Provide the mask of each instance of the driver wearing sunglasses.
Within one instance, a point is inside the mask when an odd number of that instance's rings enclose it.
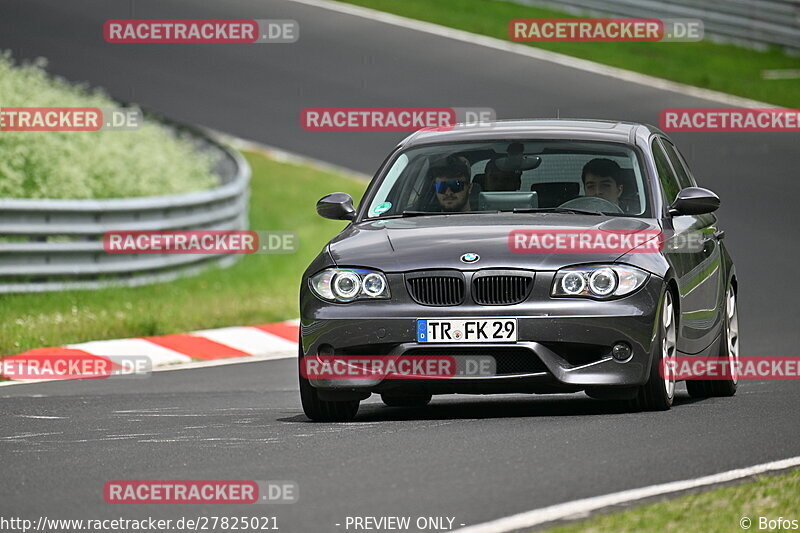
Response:
[[[469,168],[463,158],[449,158],[446,166],[435,168],[433,170],[435,193],[442,211],[449,212],[470,211],[469,195],[472,187]]]

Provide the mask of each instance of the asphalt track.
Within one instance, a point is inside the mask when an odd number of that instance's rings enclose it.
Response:
[[[796,382],[746,382],[734,399],[690,400],[681,386],[674,410],[666,413],[621,414],[608,404],[576,396],[440,397],[427,410],[389,409],[370,399],[354,424],[309,424],[300,410],[292,359],[155,374],[150,379],[36,384],[0,388],[0,516],[75,518],[222,515],[276,515],[283,531],[344,531],[345,516],[450,516],[467,525],[542,506],[800,455],[798,442],[800,387]],[[402,133],[313,133],[300,129],[300,109],[315,106],[473,106],[494,108],[499,118],[560,116],[632,120],[656,123],[663,107],[724,107],[712,102],[295,3],[236,0],[217,4],[172,0],[145,2],[6,0],[0,5],[0,48],[13,50],[16,57],[47,56],[51,72],[106,88],[115,97],[139,102],[179,120],[192,122],[371,174]],[[740,279],[740,317],[744,355],[797,355],[797,200],[800,196],[798,137],[793,134],[672,134],[700,181],[723,199],[719,215]],[[292,45],[110,45],[101,40],[102,21],[112,18],[293,18],[301,24],[301,39]],[[300,484],[300,503],[280,506],[113,506],[103,503],[102,486],[109,479],[290,479]]]

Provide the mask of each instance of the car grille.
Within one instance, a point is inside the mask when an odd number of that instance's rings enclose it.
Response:
[[[537,355],[527,348],[517,347],[492,347],[482,348],[478,347],[460,348],[449,347],[445,348],[423,347],[415,347],[406,351],[404,355],[465,357],[466,356],[492,356],[496,363],[496,375],[510,375],[548,372],[547,368]]]
[[[407,287],[412,298],[418,303],[423,305],[438,306],[452,306],[457,305],[463,302],[465,294],[465,283],[463,278],[453,275],[423,275],[407,278]]]
[[[473,281],[473,288],[472,295],[475,302],[482,305],[510,305],[523,302],[528,296],[532,285],[533,277],[510,275],[487,275],[489,276],[476,277]]]

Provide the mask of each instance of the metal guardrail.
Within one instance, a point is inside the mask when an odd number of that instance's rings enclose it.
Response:
[[[542,6],[569,12],[628,17],[659,18],[694,18],[703,20],[706,36],[763,47],[769,45],[777,45],[800,53],[800,0],[557,0],[511,0],[521,4]]]
[[[124,199],[90,200],[56,200],[0,199],[0,293],[38,292],[77,289],[91,289],[117,285],[133,286],[165,281],[200,272],[210,265],[228,266],[237,260],[238,255],[198,254],[107,254],[103,247],[103,235],[109,231],[170,230],[243,230],[248,228],[248,210],[250,167],[239,153],[222,145],[200,130],[163,121],[175,130],[190,133],[199,150],[211,153],[216,159],[214,171],[221,181],[217,188],[182,194]]]

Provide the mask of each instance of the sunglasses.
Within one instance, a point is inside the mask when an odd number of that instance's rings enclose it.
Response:
[[[438,194],[445,194],[448,188],[452,190],[455,193],[461,192],[465,189],[467,185],[467,181],[465,180],[453,179],[455,180],[439,181],[435,182],[435,189]]]

